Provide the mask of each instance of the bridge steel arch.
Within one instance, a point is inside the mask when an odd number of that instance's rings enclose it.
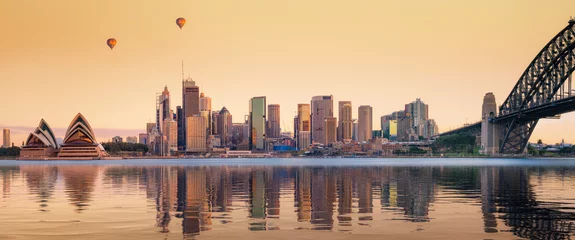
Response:
[[[551,104],[555,101],[571,96],[570,89],[565,89],[564,83],[571,75],[575,69],[575,20],[571,20],[568,25],[555,36],[539,53],[532,61],[516,84],[511,92],[499,109],[499,116],[492,120],[500,125],[502,130],[502,139],[499,152],[509,154],[519,154],[523,152],[532,133],[539,120],[542,116],[531,116],[522,114],[528,109],[546,104]]]

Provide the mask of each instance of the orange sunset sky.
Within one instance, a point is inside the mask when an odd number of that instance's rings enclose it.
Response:
[[[207,96],[211,97],[214,110],[226,106],[234,117],[234,122],[241,122],[248,111],[248,101],[252,96],[266,95],[268,104],[277,103],[281,105],[282,129],[292,130],[297,103],[309,103],[311,96],[333,94],[336,101],[352,100],[355,117],[360,104],[373,106],[374,129],[379,129],[379,116],[404,108],[404,104],[420,98],[429,105],[430,118],[435,118],[442,132],[479,119],[482,99],[486,92],[493,92],[500,105],[530,62],[550,39],[567,25],[570,16],[575,16],[575,0],[542,1],[538,0],[412,0],[360,0],[354,1],[332,0],[171,0],[164,1],[108,0],[2,0],[0,4],[0,128],[12,128],[12,141],[18,145],[43,117],[63,137],[65,129],[77,112],[83,113],[95,130],[98,140],[105,141],[116,135],[124,136],[145,132],[145,123],[154,119],[155,96],[166,84],[172,94],[172,109],[181,104],[181,61],[185,61],[185,75],[193,78]],[[530,141],[540,138],[549,143],[562,141],[575,142],[575,113],[563,115],[560,120],[541,120]],[[186,17],[187,23],[181,31],[174,22],[177,17]],[[111,36],[119,42],[112,52],[105,43]]]

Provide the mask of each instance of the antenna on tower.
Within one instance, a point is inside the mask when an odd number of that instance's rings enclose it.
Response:
[[[182,59],[182,83],[184,80],[184,62]]]

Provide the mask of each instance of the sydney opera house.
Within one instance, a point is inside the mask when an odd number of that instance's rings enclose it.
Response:
[[[20,160],[61,160],[65,159],[76,160],[97,160],[109,156],[101,145],[97,142],[92,129],[88,122],[82,114],[78,113],[71,122],[61,143],[58,142],[51,128],[43,118],[38,126],[28,137],[21,151],[20,156]]]

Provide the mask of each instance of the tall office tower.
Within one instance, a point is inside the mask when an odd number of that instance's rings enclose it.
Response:
[[[321,143],[325,142],[325,135],[324,122],[327,117],[333,117],[333,95],[327,96],[316,96],[312,97],[311,104],[311,137],[312,142],[316,142]]]
[[[338,141],[349,141],[352,139],[353,131],[352,108],[352,106],[351,101],[339,101],[339,112],[338,135]]]
[[[147,133],[140,133],[138,139],[139,137],[139,139],[138,143],[146,145],[148,144],[148,137]]]
[[[208,127],[210,131],[210,135],[219,135],[218,122],[219,112],[221,111],[212,111],[211,115],[210,113],[209,123]]]
[[[327,117],[325,120],[325,128],[324,126],[325,132],[325,141],[324,143],[326,146],[333,143],[337,141],[337,118],[333,117]]]
[[[167,87],[166,85],[163,91],[158,97],[157,101],[156,116],[156,125],[158,129],[159,132],[163,134],[162,129],[163,131],[163,125],[164,119],[168,118],[172,118],[171,114],[170,113],[170,94]]]
[[[3,145],[1,145],[5,148],[9,148],[10,146],[10,129],[3,129]]]
[[[423,134],[423,128],[425,124],[425,121],[429,119],[428,116],[428,105],[422,102],[420,98],[418,98],[413,102],[405,105],[405,113],[411,115],[411,122],[415,132],[416,133],[420,136],[424,135]]]
[[[200,106],[199,107],[199,112],[206,111],[211,113],[212,109],[211,102],[211,98],[204,95],[206,94],[202,93],[200,95],[199,102]],[[212,130],[212,125],[211,123],[215,121],[212,118],[211,114],[208,114],[208,127],[210,134]]]
[[[178,150],[181,151],[185,150],[186,135],[185,134],[185,118],[183,114],[183,109],[181,106],[177,106],[176,109],[177,132],[178,136],[177,143]]]
[[[298,116],[297,114],[298,122],[297,126],[298,128],[294,131],[296,134],[296,141],[298,142],[298,149],[302,149],[303,148],[299,148],[300,145],[303,146],[307,147],[311,142],[311,136],[304,138],[303,139],[303,140],[308,142],[301,142],[302,139],[299,136],[299,132],[303,131],[310,132],[311,132],[311,108],[310,104],[298,104]]]
[[[185,132],[186,139],[188,134],[187,130],[189,129],[186,124],[187,124],[187,118],[192,116],[196,116],[200,113],[199,108],[199,88],[194,81],[190,78],[186,79],[182,79],[182,108],[184,119],[184,123],[183,127]],[[190,148],[186,145],[184,149]],[[187,144],[187,140],[185,140],[186,144]]]
[[[178,130],[177,125],[177,121],[176,121],[171,118],[164,119],[162,134],[166,137],[169,153],[170,152],[176,152],[178,149],[177,142],[178,138],[177,131]]]
[[[186,119],[191,116],[195,116],[199,114],[200,110],[199,97],[200,99],[199,88],[194,81],[190,77],[182,82],[183,90],[183,103],[182,107],[184,112],[184,115]]]
[[[293,138],[297,140],[298,131],[299,127],[299,119],[297,115],[294,118],[293,122],[294,126]]]
[[[358,114],[358,142],[369,141],[371,140],[372,136],[372,128],[373,130],[372,121],[372,107],[367,105],[363,105],[359,107]]]
[[[223,107],[219,113],[218,118],[218,124],[217,122],[219,134],[221,142],[221,146],[225,146],[229,144],[231,140],[230,137],[232,129],[232,116],[225,106]]]
[[[210,97],[206,97],[204,93],[203,92],[200,94],[199,101],[199,105],[200,103],[199,110],[200,111],[211,111],[212,109],[211,103],[211,99]]]
[[[279,138],[280,136],[281,129],[280,128],[280,105],[278,104],[271,104],[269,105],[268,106],[268,115],[267,120],[268,126],[267,137],[270,138]]]
[[[265,151],[266,145],[266,96],[260,97],[254,97],[250,99],[250,107],[249,105],[250,113],[249,122],[250,128],[249,139],[249,148],[253,151]]]
[[[190,152],[201,153],[207,152],[207,128],[205,116],[193,116],[186,118],[186,145],[187,147],[186,152]]]

